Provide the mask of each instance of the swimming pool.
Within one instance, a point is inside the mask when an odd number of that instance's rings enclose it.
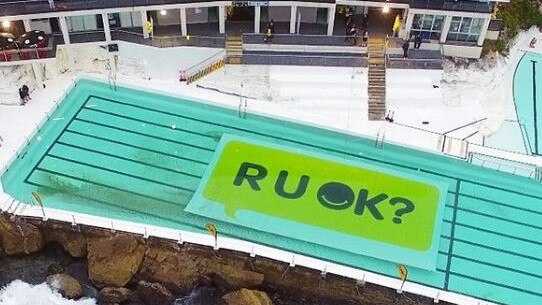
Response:
[[[381,167],[411,175],[422,174],[448,184],[441,233],[438,243],[437,269],[433,271],[409,267],[409,281],[460,293],[495,302],[513,305],[542,304],[542,275],[538,272],[542,267],[542,186],[534,180],[472,165],[460,160],[389,144],[377,148],[372,140],[251,114],[241,119],[237,110],[121,87],[115,92],[105,83],[81,79],[52,116],[1,178],[4,190],[19,200],[29,203],[32,192],[39,192],[46,206],[96,215],[204,233],[207,218],[185,212],[185,207],[193,196],[224,134],[291,147],[374,167]],[[221,234],[253,241],[395,277],[397,264],[313,243],[216,221]]]
[[[542,80],[542,55],[533,53],[525,53],[518,64],[514,77],[514,101],[518,118],[525,128],[527,146],[529,147],[532,154],[538,155],[542,154],[542,116]]]

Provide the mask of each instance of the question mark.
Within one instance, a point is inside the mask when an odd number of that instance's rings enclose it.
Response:
[[[397,197],[390,199],[389,202],[391,205],[395,205],[399,203],[404,205],[404,207],[399,209],[395,211],[395,217],[393,217],[393,222],[396,224],[401,224],[402,221],[401,216],[408,213],[412,212],[415,208],[414,204],[409,200],[405,198],[400,197]]]

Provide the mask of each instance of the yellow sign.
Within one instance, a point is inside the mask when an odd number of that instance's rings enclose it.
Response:
[[[404,283],[407,279],[408,273],[408,269],[404,265],[400,265],[399,267],[398,265],[398,269],[400,276],[401,279]]]
[[[35,201],[41,206],[43,205],[42,202],[42,200],[38,193],[34,192],[32,192],[32,196]]]
[[[207,223],[206,226],[206,228],[210,234],[214,236],[216,238],[217,236],[217,232],[218,234],[216,227],[211,223]]]

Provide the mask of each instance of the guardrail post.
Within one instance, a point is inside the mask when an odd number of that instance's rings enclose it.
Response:
[[[325,279],[327,275],[327,265],[324,265],[324,267],[320,274],[322,279]]]

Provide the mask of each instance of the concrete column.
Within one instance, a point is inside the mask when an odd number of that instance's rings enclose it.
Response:
[[[28,19],[24,19],[23,22],[24,27],[25,31],[26,32],[27,32],[31,31],[30,20]]]
[[[60,27],[63,37],[64,41],[64,45],[69,67],[71,71],[75,71],[75,62],[72,49],[69,45],[70,45],[70,40],[68,27],[67,26],[66,17],[62,16],[58,17]]]
[[[146,29],[145,26],[146,22],[148,21],[147,18],[147,11],[145,10],[141,10],[140,13],[141,18],[141,22],[143,29],[143,36],[145,39],[149,38],[149,34]]]
[[[32,65],[33,71],[35,76],[36,82],[39,88],[43,88],[43,79],[42,70],[42,66],[41,64],[37,62],[33,62]]]
[[[219,32],[220,34],[224,34],[225,32],[225,7],[226,6],[222,5],[220,7],[219,5],[219,10],[218,15],[219,13]]]
[[[327,31],[327,35],[331,36],[332,34],[333,36],[334,23],[335,19],[336,7],[334,4],[333,6],[328,8],[328,14],[327,18],[328,24]]]
[[[180,13],[181,31],[181,35],[183,36],[187,36],[187,22],[186,13],[186,9],[185,7],[181,7],[180,9]]]
[[[65,17],[63,16],[59,16],[58,18],[61,31],[63,36],[64,42],[66,45],[70,44],[69,30],[68,29]]]
[[[104,30],[106,42],[110,42],[112,39],[111,35],[110,26],[109,22],[108,13],[103,13],[101,14]]]
[[[445,19],[441,32],[440,42],[443,43],[445,43],[450,28],[452,17],[453,16],[447,15],[445,18]]]
[[[255,10],[254,25],[254,33],[260,33],[261,14],[261,7],[259,6],[255,6]]]
[[[399,37],[401,37],[404,39],[408,39],[410,36],[410,31],[411,31],[414,14],[409,12],[405,21],[405,27],[403,35]]]
[[[297,10],[297,6],[291,6],[290,24],[290,34],[295,34],[296,30],[296,22]]]
[[[490,21],[490,18],[485,18],[484,23],[483,23],[479,38],[478,39],[477,44],[478,46],[482,46],[485,39]]]

